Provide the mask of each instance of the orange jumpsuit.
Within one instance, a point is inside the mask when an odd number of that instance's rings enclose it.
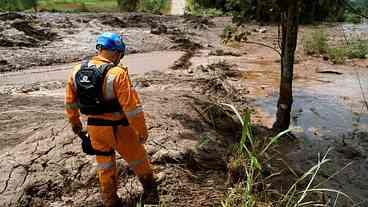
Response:
[[[117,99],[124,112],[105,113],[100,115],[88,115],[88,118],[93,118],[116,121],[127,118],[129,122],[129,126],[97,126],[87,125],[87,131],[90,136],[92,145],[95,150],[104,151],[108,151],[115,149],[127,162],[140,180],[151,179],[153,174],[144,146],[140,137],[147,137],[147,130],[144,117],[144,113],[137,92],[135,91],[129,78],[127,68],[119,66],[110,69],[106,75],[103,86],[103,95],[105,100]],[[96,156],[97,167],[103,202],[105,206],[113,206],[117,201],[118,197],[116,193],[117,189],[117,179],[115,154],[111,156]],[[65,110],[71,124],[80,124],[80,115],[77,103],[77,96],[75,88],[74,77],[76,73],[80,68],[80,65],[76,65],[67,81],[65,104]],[[105,63],[111,63],[110,61],[100,56],[96,56],[90,60],[90,64],[94,64],[98,66]]]

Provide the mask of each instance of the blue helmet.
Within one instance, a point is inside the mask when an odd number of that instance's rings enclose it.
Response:
[[[115,33],[109,32],[105,32],[103,33],[97,37],[96,46],[97,49],[101,49],[99,48],[106,49],[112,51],[117,51],[122,53],[126,53],[125,52],[126,47],[121,36]]]

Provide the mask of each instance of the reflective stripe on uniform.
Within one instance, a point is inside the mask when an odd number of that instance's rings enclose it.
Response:
[[[135,169],[136,168],[140,165],[144,163],[144,160],[134,160],[129,163],[130,168]]]
[[[107,75],[106,77],[105,94],[105,99],[107,100],[111,100],[115,99],[114,88],[114,84],[115,76],[113,75]]]
[[[139,113],[143,112],[143,107],[139,106],[141,107],[138,107],[135,109],[131,111],[127,112],[125,112],[125,113],[127,117],[134,117],[138,115]]]
[[[115,116],[121,116],[123,112],[121,111],[119,112],[113,112],[112,115]]]
[[[113,164],[114,166],[113,162],[109,162],[107,163],[98,163],[97,166],[97,170],[105,170],[113,168]]]
[[[76,110],[74,109],[79,109],[79,107],[77,103],[66,103],[65,105],[65,109]]]

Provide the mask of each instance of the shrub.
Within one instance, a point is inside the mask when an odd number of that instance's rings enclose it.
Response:
[[[352,59],[354,58],[358,58],[362,59],[367,57],[368,53],[368,41],[366,40],[354,40],[349,42],[346,46],[342,47],[337,47],[328,49],[328,55],[333,63],[336,64],[341,64],[345,63],[346,58]]]
[[[201,6],[197,3],[191,3],[187,8],[191,15],[196,16],[205,16],[209,17],[218,16],[223,16],[224,14],[224,12],[222,10],[214,8],[206,8]]]
[[[362,59],[367,57],[366,56],[368,55],[368,41],[366,40],[354,40],[356,41],[351,41],[348,45],[346,52],[346,56],[349,58],[358,58]]]
[[[346,51],[346,49],[341,47],[336,47],[338,48],[332,48],[328,49],[328,55],[333,63],[336,64],[341,64],[345,63]]]
[[[346,22],[348,22],[356,24],[362,23],[361,22],[362,19],[361,16],[354,14],[349,14],[351,13],[347,14],[346,13],[345,18],[344,16]]]
[[[157,14],[167,13],[170,9],[170,5],[171,1],[169,0],[141,0],[139,6],[139,11],[146,12],[150,13]]]
[[[8,11],[18,11],[25,10],[38,7],[37,6],[37,0],[0,0],[0,9]]]
[[[135,11],[138,9],[139,0],[117,0],[118,5],[121,11],[126,11],[130,12]]]
[[[327,52],[328,52],[328,34],[324,31],[326,30],[319,29],[306,34],[303,39],[303,47],[306,54],[310,55],[319,54],[323,54]]]

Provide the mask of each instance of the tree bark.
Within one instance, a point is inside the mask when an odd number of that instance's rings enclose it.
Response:
[[[272,127],[277,131],[283,131],[289,128],[290,122],[290,114],[292,106],[293,100],[292,85],[295,54],[297,43],[298,34],[299,18],[299,6],[298,1],[291,1],[286,8],[282,9],[282,16],[281,21],[282,31],[281,50],[282,48],[281,59],[281,72],[280,93],[277,108],[276,121]]]

